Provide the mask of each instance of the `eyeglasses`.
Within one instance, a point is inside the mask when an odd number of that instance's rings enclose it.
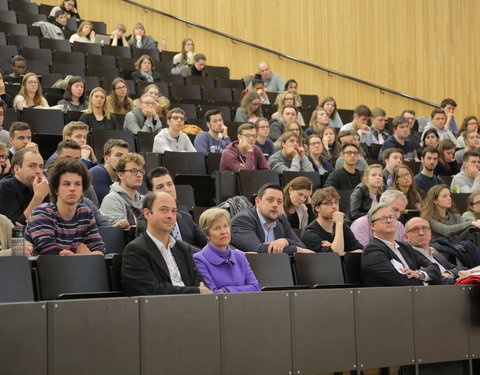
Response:
[[[250,139],[252,139],[256,138],[256,134],[239,134],[242,136],[246,137]]]
[[[119,86],[114,89],[116,90],[123,90],[127,88],[126,86]]]
[[[359,154],[359,152],[355,151],[346,151],[342,153],[345,154],[349,156],[358,156]]]
[[[268,129],[271,127],[268,125],[264,125],[266,126],[259,126],[259,129]]]
[[[186,120],[185,117],[179,116],[173,116],[169,118],[172,119],[175,121],[180,121],[184,122]]]
[[[410,173],[405,173],[407,174],[402,174],[397,176],[398,178],[402,178],[407,179],[405,178],[411,177]]]
[[[140,174],[141,176],[145,175],[145,170],[143,169],[128,169],[130,170],[125,170],[122,172],[130,172],[131,174],[136,176]]]
[[[27,81],[26,83],[30,85],[38,85],[38,81]]]
[[[339,205],[339,200],[335,200],[331,201],[328,201],[320,202],[321,206],[322,205],[328,206]]]
[[[410,232],[417,234],[421,232],[419,231],[428,232],[432,229],[429,227],[414,227],[416,228],[412,228],[407,231]]]
[[[323,143],[319,141],[317,142],[311,142],[310,141],[309,146],[318,146],[322,144]]]
[[[372,223],[377,222],[377,221],[381,223],[385,223],[389,221],[395,221],[397,220],[396,216],[392,215],[393,216],[386,216],[375,219],[371,221]]]
[[[144,101],[141,103],[147,105],[152,106],[156,105],[156,102],[150,101]]]

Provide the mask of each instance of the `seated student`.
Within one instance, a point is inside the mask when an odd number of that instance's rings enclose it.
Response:
[[[464,142],[466,144],[463,149],[461,149],[455,152],[455,156],[454,158],[458,165],[461,165],[463,162],[463,155],[468,151],[472,152],[476,151],[479,146],[480,148],[480,134],[475,130],[468,130],[463,134],[465,135]]]
[[[69,18],[74,18],[79,22],[81,18],[76,7],[76,1],[74,0],[63,0],[60,6],[57,6],[53,7],[49,15],[49,17],[55,17],[55,15],[58,10],[62,10],[66,13],[66,17]]]
[[[362,172],[355,168],[359,155],[359,147],[353,143],[347,143],[342,146],[341,157],[344,161],[343,168],[335,170],[329,174],[325,183],[324,187],[332,186],[338,190],[343,189],[352,190],[361,182]]]
[[[135,106],[139,104],[140,100],[137,99],[138,102],[134,104],[133,100],[129,96],[128,88],[127,84],[123,78],[117,77],[112,82],[111,87],[111,91],[107,98],[107,105],[112,109],[113,113],[120,114],[126,114],[134,110]],[[154,97],[155,101],[157,100],[158,94],[157,97]]]
[[[301,229],[307,226],[315,218],[310,201],[312,193],[312,181],[306,177],[301,176],[293,179],[283,188],[284,197],[283,210],[292,228],[297,229]]]
[[[305,130],[305,134],[308,136],[312,134],[316,134],[319,135],[325,128],[329,126],[329,119],[328,115],[327,110],[323,108],[317,107],[313,112],[310,120],[309,127]]]
[[[392,208],[397,218],[396,222],[397,228],[395,239],[397,241],[405,241],[405,230],[403,224],[398,220],[405,209],[408,201],[405,195],[401,192],[397,190],[386,190],[381,196],[379,202],[387,204]],[[368,223],[368,219],[367,215],[364,215],[354,221],[350,227],[356,238],[364,247],[372,240],[373,236]]]
[[[283,198],[283,194],[281,186],[269,183],[262,186],[258,191],[254,206],[247,210],[242,211],[236,214],[232,220],[232,246],[237,248],[245,252],[274,253],[284,252],[290,254],[297,252],[304,252],[311,253],[300,240],[292,229],[286,217],[282,212]]]
[[[244,123],[249,122],[253,124],[262,116],[262,102],[261,97],[255,91],[250,91],[242,98],[241,102],[240,107],[237,108],[234,120],[236,122],[240,122]]]
[[[260,74],[255,74],[249,86],[249,89],[245,89],[242,94],[241,98],[245,95],[250,91],[256,92],[260,97],[262,101],[262,103],[267,105],[271,104],[268,97],[264,82],[263,81]]]
[[[366,145],[370,146],[372,144],[382,144],[391,136],[385,128],[387,120],[387,114],[382,108],[376,107],[371,110],[371,143]]]
[[[12,73],[4,76],[4,82],[8,84],[16,84],[20,85],[22,82],[22,77],[26,74],[27,70],[27,61],[24,57],[20,55],[15,55],[11,60],[11,69]]]
[[[480,191],[477,190],[469,195],[468,204],[468,209],[462,214],[462,218],[466,221],[470,221],[472,222],[477,220],[480,219]]]
[[[302,107],[302,100],[301,96],[298,92],[298,85],[297,81],[293,79],[290,79],[285,82],[284,88],[284,92],[288,92],[292,93],[295,97],[295,105],[298,107]],[[277,95],[277,99],[276,102],[279,101]]]
[[[158,131],[163,127],[155,109],[156,101],[153,97],[145,93],[140,99],[139,105],[130,112],[126,114],[124,121],[124,130],[128,130],[135,134],[139,132],[144,132],[153,133]]]
[[[341,128],[343,125],[343,123],[338,112],[336,100],[332,97],[328,96],[323,99],[319,103],[318,107],[326,109],[329,117],[329,125],[334,128]]]
[[[106,93],[104,89],[100,87],[96,87],[91,91],[89,96],[88,107],[85,113],[80,116],[79,121],[86,123],[91,129],[108,130],[113,130],[118,129],[118,123],[114,115],[112,115],[111,110],[106,104]]]
[[[110,45],[112,46],[116,46],[129,47],[128,43],[126,39],[126,28],[124,24],[117,24],[114,29],[114,30],[111,34],[111,41]]]
[[[126,218],[130,226],[136,225],[138,217],[142,214],[141,203],[143,196],[138,192],[138,188],[142,185],[143,177],[145,173],[144,166],[145,162],[143,156],[135,153],[128,153],[119,159],[116,169],[117,177],[120,182],[114,182],[110,188],[110,192],[104,198],[101,204],[100,212],[112,222],[117,222]]]
[[[358,133],[354,130],[341,130],[338,135],[338,142],[341,150],[342,145],[349,143],[353,143],[357,145],[359,153],[357,161],[355,168],[360,171],[362,171],[367,168],[368,164],[364,157],[364,153],[360,145]],[[344,161],[339,155],[335,162],[335,169],[342,169]]]
[[[461,166],[454,160],[455,150],[455,145],[452,141],[448,139],[444,139],[437,144],[437,149],[439,152],[439,160],[434,172],[436,175],[447,176],[452,176],[460,172]]]
[[[142,49],[157,49],[158,42],[151,36],[145,35],[145,29],[143,23],[136,23],[134,26],[133,31],[128,40],[128,45],[131,47],[136,47]]]
[[[361,269],[362,273],[362,281],[365,286],[410,286],[432,284],[436,284],[440,283],[441,275],[438,265],[432,263],[426,258],[413,249],[410,244],[403,242],[395,242],[396,227],[396,217],[392,208],[385,204],[380,204],[371,208],[368,214],[368,221],[373,232],[374,239],[366,246],[362,255]]]
[[[89,170],[98,164],[93,148],[87,144],[88,131],[89,131],[88,125],[85,124],[79,121],[72,121],[63,128],[63,140],[73,140],[79,144],[81,148],[81,161]],[[47,161],[44,166],[47,167],[53,161],[57,154],[56,151]]]
[[[440,140],[437,130],[434,128],[430,128],[423,133],[421,137],[421,140],[423,147],[432,147],[436,148]]]
[[[363,250],[363,247],[357,240],[347,224],[344,220],[344,213],[339,211],[339,203],[340,197],[337,191],[332,187],[329,187],[321,189],[317,189],[312,197],[312,205],[317,215],[317,219],[312,221],[301,233],[301,239],[308,248],[316,252],[335,252],[343,256],[345,252],[358,251]]]
[[[155,109],[159,117],[166,117],[170,106],[170,102],[168,98],[161,93],[159,87],[155,84],[148,84],[144,89],[142,94],[148,94],[154,98],[156,102]],[[134,106],[139,104],[139,97],[133,101]]]
[[[271,119],[280,120],[282,117],[283,106],[287,105],[293,105],[298,108],[299,107],[296,103],[296,97],[294,93],[289,91],[284,91],[277,96],[275,103],[277,106],[277,112],[272,114]],[[305,126],[305,121],[300,111],[298,111],[297,120],[300,126],[303,127]],[[271,104],[268,102],[264,102],[264,104]],[[261,82],[263,83],[263,79]],[[328,123],[328,116],[327,121]]]
[[[74,34],[73,33],[68,41],[72,44],[76,42],[87,43],[95,43],[96,39],[95,36],[96,34],[94,30],[93,25],[90,21],[82,21],[79,26],[77,30]]]
[[[273,143],[269,137],[270,133],[270,125],[268,120],[264,117],[260,117],[255,123],[255,127],[257,132],[257,136],[256,138],[255,145],[259,147],[263,153],[267,157],[275,153],[275,148]]]
[[[371,144],[372,140],[371,141],[372,136],[368,123],[371,117],[371,111],[367,106],[363,105],[359,105],[354,109],[353,118],[352,122],[346,124],[342,126],[340,130],[355,130],[360,137],[361,143]]]
[[[421,208],[422,204],[422,199],[419,193],[415,182],[413,173],[409,167],[405,165],[400,165],[394,168],[391,181],[390,189],[402,191],[408,199],[408,203],[406,209],[413,210],[417,210]]]
[[[119,160],[129,152],[129,144],[125,141],[121,139],[109,139],[104,145],[104,165],[100,164],[92,168],[90,171],[92,178],[92,184],[98,199],[99,204],[101,204],[104,198],[110,191],[110,187],[117,179],[117,175],[116,171]]]
[[[206,132],[202,132],[196,135],[194,142],[194,147],[197,151],[205,154],[212,153],[219,153],[223,152],[227,145],[231,143],[228,133],[228,129],[223,120],[222,113],[216,109],[210,109],[205,114],[205,123],[209,130]]]
[[[421,217],[429,221],[432,229],[432,236],[434,240],[440,237],[445,237],[452,243],[456,243],[461,237],[462,232],[468,228],[480,228],[480,220],[470,221],[465,221],[459,213],[452,200],[451,193],[448,186],[444,185],[437,185],[430,189],[425,199],[421,213]]]
[[[386,186],[390,186],[393,172],[396,166],[403,164],[403,154],[401,149],[393,148],[385,150],[383,155],[385,159],[383,159],[385,166],[383,173],[384,181]]]
[[[427,147],[423,149],[422,156],[422,169],[415,177],[415,182],[419,191],[424,193],[428,192],[430,188],[436,185],[445,184],[445,182],[438,176],[433,174],[438,163],[438,150],[432,147]]]
[[[170,110],[167,115],[167,121],[168,127],[161,130],[155,137],[152,152],[163,153],[166,151],[187,152],[196,152],[196,151],[189,137],[181,131],[185,124],[185,119],[186,115],[182,108],[175,107]]]
[[[13,101],[13,107],[21,111],[23,108],[46,107],[50,107],[47,101],[42,94],[42,90],[39,79],[35,73],[27,73],[23,78],[19,93],[15,97]]]
[[[324,146],[322,140],[320,136],[316,134],[312,134],[307,138],[306,143],[308,150],[308,158],[311,163],[313,167],[314,171],[318,172],[320,176],[324,176],[334,170],[333,166],[325,159],[323,151],[324,151]]]
[[[191,75],[194,76],[206,77],[208,75],[205,69],[206,63],[206,58],[204,54],[199,53],[194,55],[194,59],[193,63],[191,67]]]
[[[455,284],[460,272],[467,270],[467,267],[458,267],[452,264],[440,253],[434,248],[429,245],[432,238],[430,225],[428,221],[419,217],[415,217],[408,221],[405,226],[408,243],[417,251],[424,256],[433,264],[437,264],[441,273],[441,280],[440,284],[449,285]]]
[[[268,63],[264,62],[261,62],[258,67],[258,73],[261,77],[267,90],[271,92],[279,93],[283,91],[285,85],[284,81],[280,75],[273,73]],[[246,88],[250,89],[250,85]]]
[[[82,111],[87,110],[88,104],[85,100],[85,82],[83,78],[78,76],[73,76],[69,81],[64,93],[64,98],[59,101],[56,105],[65,105],[65,110],[76,111]]]
[[[465,140],[465,135],[467,131],[474,131],[478,133],[479,129],[479,125],[478,120],[476,116],[468,116],[464,118],[464,119],[458,133],[457,141],[461,148],[462,147],[466,147]]]
[[[198,225],[194,221],[187,208],[182,206],[177,209],[176,224],[172,231],[172,236],[176,239],[181,240],[200,249],[207,244],[207,240]],[[162,191],[170,194],[177,201],[177,195],[175,186],[172,178],[168,170],[164,167],[157,167],[149,172],[147,176],[146,183],[148,190],[153,193]],[[146,222],[143,213],[138,219],[137,223],[136,236],[141,235],[146,229]]]
[[[5,75],[3,71],[0,68],[0,105],[4,110],[8,107],[12,107],[12,99],[10,95],[5,91],[5,83],[4,79]],[[1,124],[0,122],[0,126],[1,128]],[[3,124],[3,119],[2,122]]]
[[[449,140],[453,142],[456,147],[460,147],[455,137],[452,132],[447,125],[447,117],[444,110],[436,108],[432,111],[431,116],[431,120],[424,129],[424,134],[428,129],[432,128],[436,129],[440,139],[440,141],[445,140]]]
[[[404,161],[412,161],[418,159],[416,150],[414,144],[408,139],[410,132],[409,121],[405,118],[401,116],[398,116],[393,119],[393,123],[394,131],[393,135],[385,141],[382,145],[379,156],[380,161],[384,159],[383,153],[387,150],[391,148],[396,148],[401,150],[403,154]]]
[[[65,34],[67,22],[68,15],[66,11],[62,9],[60,9],[56,11],[55,12],[53,17],[54,18],[50,20],[51,25],[53,25],[54,29],[54,33],[56,37],[55,39],[65,39]],[[43,33],[42,31],[43,37],[48,37]]]
[[[9,132],[5,129],[3,129],[3,125],[5,117],[5,113],[7,106],[5,102],[1,99],[0,100],[0,142],[6,145],[8,144],[8,139],[9,141],[10,136]]]
[[[161,78],[159,73],[155,71],[155,65],[153,60],[151,56],[147,55],[142,55],[135,63],[135,71],[131,73],[131,79],[136,82],[141,81],[149,82],[151,83],[156,82],[160,82]]]
[[[182,42],[181,52],[177,54],[173,57],[173,65],[175,66],[179,64],[180,63],[185,62],[189,65],[193,65],[194,49],[194,41],[190,38],[185,38]]]
[[[10,171],[11,169],[11,163],[9,159],[8,158],[8,149],[5,143],[0,142],[0,180],[4,177],[11,175]]]
[[[29,217],[33,209],[42,203],[49,193],[49,186],[47,178],[43,174],[43,170],[44,162],[38,150],[34,148],[24,148],[16,152],[12,160],[13,177],[9,178],[3,178],[0,182],[0,214],[4,215],[10,219],[14,224],[18,222],[23,225]]]
[[[350,223],[362,216],[366,215],[373,204],[378,203],[384,186],[382,167],[378,164],[372,164],[367,167],[363,173],[362,182],[355,187],[350,197],[350,201],[348,210],[346,214],[346,221]]]
[[[298,112],[297,108],[293,105],[285,105],[282,110],[281,115],[282,115],[281,119],[277,120],[272,120],[270,123],[270,138],[274,141],[281,137],[285,130],[285,126],[287,122],[292,121],[296,121],[298,116]]]
[[[229,144],[222,153],[220,164],[220,170],[225,171],[253,170],[262,169],[271,169],[264,157],[259,147],[255,145],[256,132],[254,123],[245,123],[240,125],[237,131],[238,140]]]
[[[314,168],[309,160],[304,147],[300,147],[300,137],[295,132],[291,131],[283,134],[280,139],[281,141],[281,149],[269,157],[268,162],[272,170],[276,170],[279,174],[285,171],[314,171]]]
[[[34,209],[28,220],[25,233],[25,239],[33,245],[34,254],[41,255],[78,255],[93,254],[103,255],[105,251],[105,246],[99,233],[93,212],[86,205],[79,203],[83,193],[90,184],[90,177],[87,170],[83,164],[77,160],[64,158],[55,162],[48,174],[50,191],[52,203],[42,204]]]
[[[208,243],[201,251],[194,254],[193,257],[196,265],[205,282],[207,287],[215,293],[242,292],[251,292],[260,291],[261,288],[243,252],[235,249],[230,246],[231,237],[230,232],[230,216],[227,210],[219,208],[210,208],[201,214],[199,222],[203,232],[208,239]]]
[[[32,135],[30,126],[24,122],[13,122],[10,127],[9,132],[10,136],[7,143],[11,145],[9,149],[8,155],[8,159],[12,162],[13,156],[20,150],[24,148],[34,148],[38,150],[38,145],[32,141]],[[13,172],[13,170],[10,171]]]
[[[192,247],[183,241],[175,240],[170,234],[175,226],[177,207],[175,200],[171,195],[165,192],[148,193],[142,203],[143,214],[147,221],[147,228],[146,232],[129,243],[123,251],[121,272],[123,286],[126,294],[130,296],[139,295],[188,294],[212,294],[211,290],[204,286],[202,278],[194,264],[192,253]]]
[[[340,157],[341,146],[338,140],[338,137],[335,128],[331,126],[327,126],[326,128],[321,131],[319,135],[322,141],[324,147],[322,153],[327,161],[333,165],[333,160],[331,159],[336,159]]]
[[[467,151],[463,156],[463,170],[454,176],[451,183],[451,191],[458,193],[471,193],[480,190],[480,156],[477,152],[473,151]]]

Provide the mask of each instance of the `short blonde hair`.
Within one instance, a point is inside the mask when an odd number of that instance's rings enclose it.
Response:
[[[204,234],[207,236],[210,229],[212,225],[213,221],[218,220],[226,219],[230,226],[230,215],[228,211],[221,208],[215,207],[207,210],[202,213],[199,219],[199,225]]]
[[[8,150],[7,145],[1,142],[0,143],[0,151],[7,152]]]

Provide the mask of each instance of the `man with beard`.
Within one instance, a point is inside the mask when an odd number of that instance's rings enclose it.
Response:
[[[205,122],[209,132],[201,132],[195,137],[194,146],[197,151],[205,154],[212,153],[221,153],[231,141],[228,135],[228,130],[224,123],[221,111],[212,108],[205,113]]]
[[[439,154],[438,150],[432,147],[426,147],[422,153],[422,157],[423,167],[421,171],[415,176],[415,181],[417,185],[418,190],[421,192],[427,193],[430,188],[437,185],[446,183],[438,176],[434,175],[434,171],[438,163]]]

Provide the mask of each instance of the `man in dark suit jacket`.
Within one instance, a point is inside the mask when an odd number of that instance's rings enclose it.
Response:
[[[202,279],[194,263],[192,255],[192,247],[184,242],[176,240],[170,235],[176,221],[176,203],[173,197],[164,191],[155,193],[148,193],[143,202],[143,212],[147,222],[147,229],[145,233],[128,244],[123,252],[122,271],[122,281],[127,295],[197,294],[206,294],[212,293],[203,283]]]
[[[362,255],[362,276],[364,285],[369,286],[406,286],[432,284],[439,284],[441,277],[440,269],[437,264],[433,264],[425,257],[413,249],[411,244],[395,241],[396,225],[396,217],[392,208],[385,204],[381,204],[371,208],[368,214],[368,218],[374,237],[371,242],[367,245]]]
[[[459,276],[459,272],[468,269],[465,267],[458,267],[447,260],[442,254],[437,252],[433,247],[430,247],[430,243],[432,236],[430,225],[428,221],[419,217],[416,217],[409,220],[405,225],[407,239],[414,249],[424,256],[433,263],[438,265],[442,275],[441,284],[450,285],[455,284],[456,280]]]
[[[176,239],[180,239],[195,247],[194,251],[201,249],[206,245],[208,241],[196,222],[195,223],[191,215],[180,207],[177,213],[176,221],[178,232],[174,230],[172,234]],[[168,193],[177,199],[176,189],[172,178],[168,170],[164,167],[157,167],[148,174],[146,181],[147,188],[152,192],[158,192],[162,191]],[[136,235],[138,236],[145,232],[146,228],[146,223],[145,218],[142,214],[137,221]]]
[[[290,254],[297,252],[313,252],[308,250],[293,231],[286,217],[282,212],[283,198],[282,188],[278,185],[269,183],[262,186],[259,190],[255,199],[256,205],[248,210],[242,211],[235,215],[232,220],[232,245],[241,250],[247,252],[270,253],[277,253],[284,252]]]

